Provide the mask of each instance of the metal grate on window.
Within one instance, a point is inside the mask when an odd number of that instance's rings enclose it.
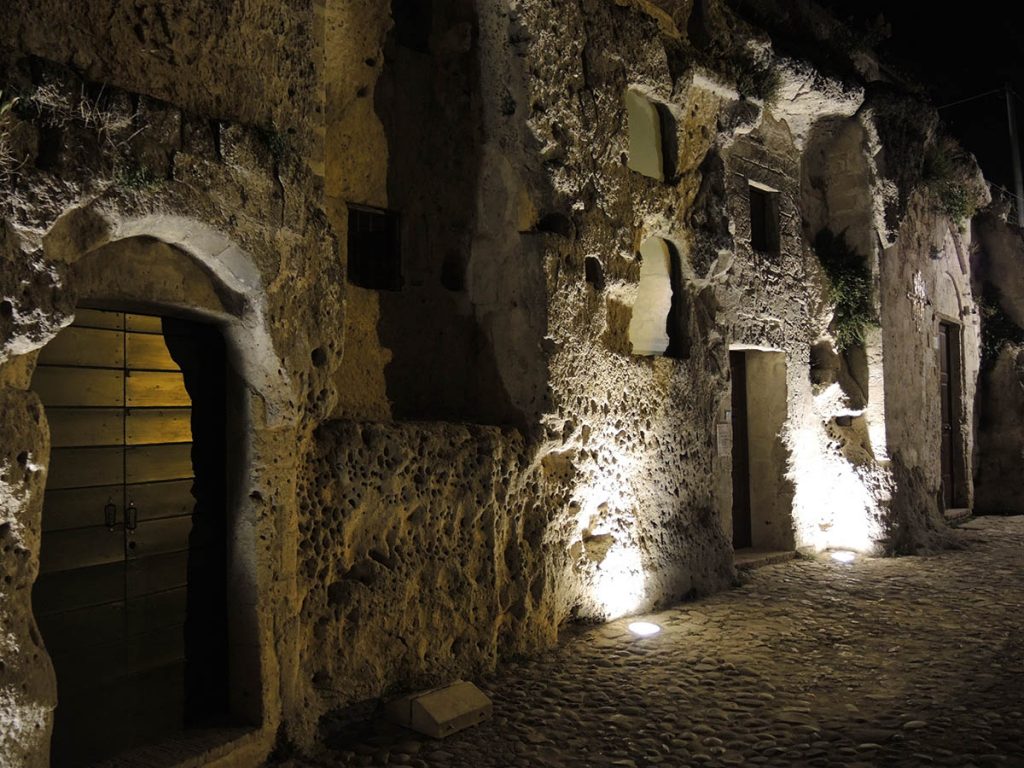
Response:
[[[349,205],[348,242],[348,279],[351,283],[368,289],[398,291],[402,286],[399,222],[399,215],[392,211]]]

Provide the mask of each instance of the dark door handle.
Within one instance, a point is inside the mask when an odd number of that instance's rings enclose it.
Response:
[[[126,530],[133,531],[137,528],[138,516],[138,510],[132,500],[129,504],[126,510]]]
[[[104,516],[105,524],[112,531],[117,521],[117,509],[115,504],[110,499],[104,507]]]

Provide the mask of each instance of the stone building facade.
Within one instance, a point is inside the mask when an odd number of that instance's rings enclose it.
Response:
[[[806,10],[827,62],[805,61],[773,47],[769,25],[719,2],[591,0],[525,2],[302,0],[286,3],[89,3],[11,0],[0,15],[0,250],[0,390],[4,452],[0,462],[0,764],[45,766],[60,687],[31,598],[46,534],[50,428],[33,379],[39,355],[84,308],[187,319],[216,327],[227,344],[230,451],[223,513],[228,727],[202,738],[184,764],[253,765],[280,743],[310,746],[323,714],[398,691],[480,673],[506,658],[551,646],[565,622],[602,620],[730,586],[735,543],[763,550],[895,552],[942,546],[948,509],[971,507],[975,385],[979,364],[979,312],[972,292],[970,215],[986,196],[975,166],[943,137],[931,110],[882,76],[867,51],[842,46],[835,24]],[[749,496],[743,541],[734,539],[734,492]]]

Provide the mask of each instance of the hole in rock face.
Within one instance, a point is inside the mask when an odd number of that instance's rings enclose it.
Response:
[[[838,380],[839,369],[841,365],[839,357],[830,341],[826,340],[821,340],[814,343],[810,348],[810,380],[813,385],[826,386]]]
[[[321,367],[325,365],[327,361],[327,355],[325,351],[321,346],[316,348],[311,351],[311,359],[314,366]]]
[[[543,216],[537,223],[537,231],[547,233],[556,234],[563,237],[571,238],[574,234],[574,225],[570,217],[558,212],[553,212]]]
[[[691,344],[689,322],[691,313],[689,293],[684,283],[680,253],[673,245],[661,237],[650,237],[641,246],[641,270],[637,296],[633,307],[628,331],[633,355],[663,355],[679,359],[689,358]]]
[[[669,315],[666,322],[666,331],[670,340],[665,352],[666,356],[678,359],[689,359],[691,349],[691,340],[690,317],[691,313],[690,296],[685,284],[682,269],[682,258],[674,244],[668,243],[671,260],[670,280],[672,295]]]
[[[13,304],[8,300],[0,301],[0,317],[7,319],[11,319],[13,316]]]
[[[465,289],[465,266],[461,253],[454,251],[449,251],[446,254],[442,264],[440,280],[443,287],[447,290],[455,292],[461,291]]]
[[[587,256],[584,261],[585,277],[585,282],[597,291],[603,290],[605,286],[605,279],[602,265],[599,259],[594,256]]]

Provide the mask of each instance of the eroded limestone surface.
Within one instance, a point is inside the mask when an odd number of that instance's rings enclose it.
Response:
[[[1024,591],[1019,559],[1024,540],[1024,518],[978,518],[956,533],[961,549],[934,556],[857,560],[848,565],[827,558],[791,561],[753,571],[737,590],[639,618],[662,627],[652,638],[631,634],[624,619],[575,636],[536,660],[511,664],[479,682],[496,707],[493,720],[439,742],[380,723],[328,722],[316,760],[279,763],[290,768],[318,765],[508,766],[863,766],[1013,766],[1024,762],[1018,731],[1024,650],[1017,627]]]
[[[786,407],[776,436],[772,509],[758,520],[786,548],[920,549],[947,543],[940,512],[934,326],[940,316],[962,321],[965,346],[962,474],[970,501],[971,412],[977,329],[970,288],[970,238],[924,187],[919,159],[938,140],[936,115],[873,79],[871,66],[850,66],[849,83],[777,54],[765,32],[721,3],[680,0],[552,0],[524,3],[251,2],[219,15],[201,2],[99,1],[80,14],[75,4],[14,0],[0,17],[0,144],[0,287],[0,379],[8,455],[0,484],[0,572],[11,577],[0,600],[0,635],[14,639],[0,670],[0,716],[18,724],[0,750],[0,759],[43,766],[54,691],[47,658],[33,634],[28,598],[36,569],[48,436],[27,392],[37,351],[68,322],[78,301],[111,300],[200,316],[222,325],[243,393],[237,404],[247,440],[231,511],[233,663],[244,714],[259,726],[233,761],[260,760],[274,745],[311,747],[322,715],[397,690],[487,671],[503,658],[538,652],[573,620],[598,621],[721,589],[731,583],[730,349],[772,353]],[[349,205],[396,209],[403,223],[401,291],[366,290],[347,281]],[[844,351],[817,243],[821,231],[843,237],[871,273],[870,309],[883,323]],[[643,93],[660,175],[631,171],[626,93]],[[777,254],[754,248],[750,189],[770,190],[779,213]],[[644,242],[662,242],[656,302],[644,291]],[[658,344],[633,345],[630,328],[647,319]]]

